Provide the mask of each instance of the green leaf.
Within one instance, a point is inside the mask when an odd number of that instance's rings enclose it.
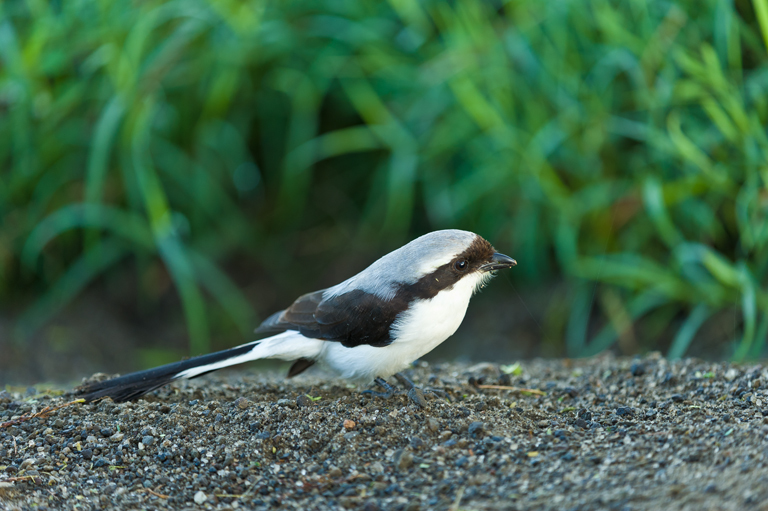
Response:
[[[519,362],[509,365],[500,365],[500,370],[505,374],[516,376],[520,376],[523,374],[523,370]]]
[[[706,304],[701,304],[696,306],[678,331],[674,339],[667,354],[668,359],[673,359],[682,358],[687,351],[694,336],[706,319],[711,315],[711,311]]]

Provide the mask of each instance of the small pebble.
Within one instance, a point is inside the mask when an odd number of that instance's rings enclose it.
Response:
[[[304,394],[301,394],[297,397],[296,402],[298,407],[309,407],[314,405],[314,401]]]
[[[93,467],[96,468],[100,468],[109,465],[109,461],[104,458],[98,458],[95,462],[94,460]]]
[[[247,399],[243,397],[239,397],[236,401],[235,399],[234,405],[238,408],[242,410],[245,410],[249,408],[251,404],[251,402]]]
[[[475,422],[471,423],[468,429],[468,434],[472,437],[474,438],[481,434],[484,430],[484,426],[483,422],[476,421],[478,422]]]
[[[202,491],[198,491],[194,496],[194,502],[199,505],[201,505],[206,502],[207,498],[206,494]]]
[[[574,387],[568,386],[570,387],[567,387],[563,390],[564,394],[565,394],[572,398],[576,398],[578,396],[578,392]]]
[[[393,459],[394,463],[397,470],[402,471],[406,470],[412,466],[414,458],[412,453],[407,450],[402,449],[395,452]]]
[[[407,395],[411,402],[415,404],[420,408],[427,408],[428,404],[425,398],[422,390],[416,387],[414,387],[408,391]]]
[[[284,406],[288,408],[295,408],[297,405],[295,401],[294,400],[284,399],[280,399],[276,402],[278,406]]]
[[[423,447],[425,445],[423,440],[419,437],[414,435],[411,439],[410,443],[411,447],[415,449],[419,449]]]

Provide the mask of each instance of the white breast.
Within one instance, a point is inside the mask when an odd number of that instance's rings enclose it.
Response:
[[[336,372],[345,378],[367,383],[376,377],[385,378],[405,369],[414,361],[431,351],[454,333],[462,322],[470,299],[475,289],[484,279],[482,274],[473,274],[463,278],[450,289],[443,290],[431,299],[417,300],[395,321],[391,332],[394,342],[387,347],[375,347],[363,345],[352,348],[347,348],[336,342],[327,342],[317,361]]]

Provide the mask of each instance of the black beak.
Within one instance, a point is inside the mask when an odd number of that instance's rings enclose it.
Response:
[[[508,256],[499,253],[495,253],[492,257],[490,262],[481,266],[479,270],[486,271],[490,271],[502,269],[510,268],[516,265],[517,263],[515,260]]]

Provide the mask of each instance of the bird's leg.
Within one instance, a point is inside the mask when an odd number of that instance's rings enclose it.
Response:
[[[385,380],[381,377],[377,377],[373,380],[379,387],[383,388],[385,392],[378,392],[370,389],[362,391],[361,393],[385,399],[389,399],[394,395],[395,389]]]
[[[419,395],[423,392],[426,392],[434,394],[439,397],[444,399],[448,399],[448,394],[440,389],[428,388],[422,390],[414,384],[412,380],[411,380],[401,373],[396,373],[394,376],[399,382],[409,390],[409,398],[412,391],[418,391]]]
[[[414,382],[401,373],[396,373],[394,376],[398,381],[402,385],[408,390],[407,395],[412,402],[418,406],[424,408],[427,406],[427,402],[421,389],[413,383]],[[391,398],[395,393],[395,388],[382,378],[378,377],[373,380],[377,385],[385,390],[385,392],[378,392],[370,389],[362,391],[362,394],[365,394],[386,399]],[[434,394],[446,396],[444,392],[432,389],[426,391]]]
[[[428,406],[422,392],[411,380],[399,373],[394,376],[408,389],[408,398],[414,403],[422,408]],[[385,392],[379,392],[369,389],[361,392],[365,394],[386,399],[391,398],[395,393],[395,388],[392,386],[381,377],[378,377],[373,380],[376,384],[385,390]]]
[[[416,386],[412,380],[411,380],[403,374],[401,373],[395,373],[394,376],[406,389],[411,390],[411,389],[416,388]]]

